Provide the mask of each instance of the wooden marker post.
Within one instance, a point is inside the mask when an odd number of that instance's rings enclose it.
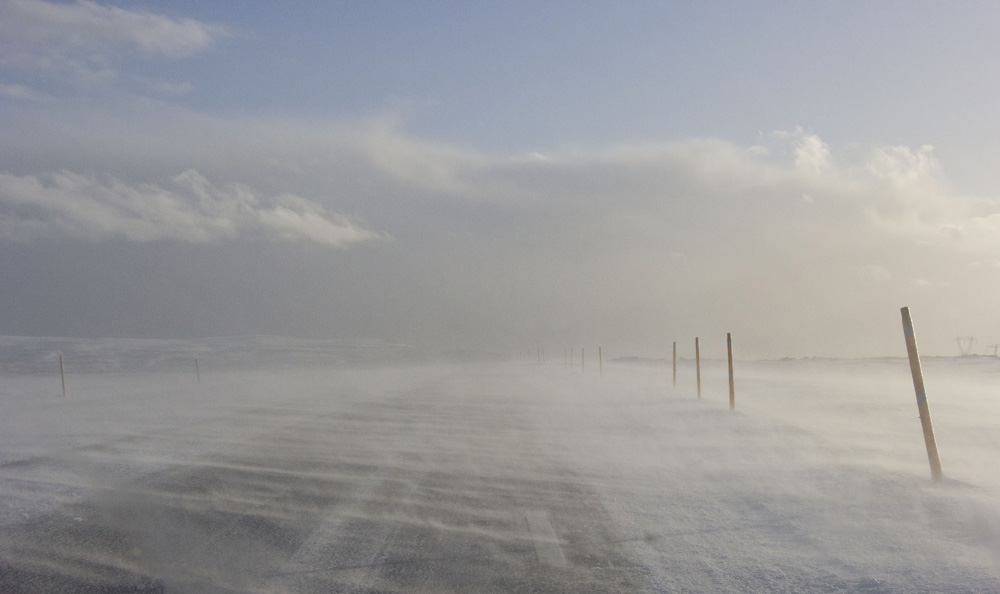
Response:
[[[905,338],[910,366],[923,433],[933,481],[937,482],[942,479],[942,471],[926,397],[921,368],[913,329],[908,307],[902,307],[901,312]]]
[[[62,394],[65,398],[66,394],[66,386],[64,369],[63,358],[62,354],[60,354],[59,357],[60,374],[61,378]]]
[[[696,336],[695,343],[696,367],[697,386],[697,390],[698,398],[701,399],[701,385],[700,362],[700,355],[699,340]]]
[[[676,387],[677,375],[677,351],[676,340],[673,343],[673,386]]]
[[[727,333],[728,370],[729,376],[729,386],[730,410],[735,409],[735,391],[734,384],[733,361],[733,357],[731,333]]]

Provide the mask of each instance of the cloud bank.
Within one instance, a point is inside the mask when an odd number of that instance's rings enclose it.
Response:
[[[381,237],[344,216],[330,212],[320,204],[290,194],[264,199],[247,186],[238,184],[218,187],[193,169],[174,176],[171,188],[148,184],[130,185],[113,178],[103,181],[94,177],[63,171],[40,176],[0,173],[0,239],[25,242],[57,238],[70,238],[91,241],[114,239],[141,242],[169,239],[184,242],[201,243],[245,236],[284,240],[304,240],[332,246],[344,246]]]
[[[395,117],[336,123],[281,119],[211,118],[170,111],[146,118],[140,110],[123,123],[76,128],[60,118],[49,121],[47,142],[17,131],[0,155],[12,167],[0,176],[0,239],[23,246],[43,246],[57,238],[108,245],[166,240],[177,244],[245,248],[247,261],[267,261],[268,254],[246,246],[248,238],[262,245],[356,247],[331,258],[308,252],[284,256],[295,264],[280,281],[289,290],[215,333],[246,333],[266,317],[264,332],[387,337],[416,342],[429,339],[464,344],[602,343],[612,352],[628,349],[656,355],[670,337],[735,334],[744,353],[760,356],[896,353],[899,307],[908,304],[915,315],[931,311],[934,325],[922,333],[948,354],[954,336],[1000,333],[994,302],[1000,291],[1000,202],[954,192],[931,146],[829,146],[816,134],[799,129],[769,134],[752,146],[709,137],[681,142],[560,147],[514,155],[493,154],[409,134]],[[277,273],[263,264],[253,275],[260,287]],[[338,316],[329,317],[327,296],[338,303]],[[217,292],[250,290],[235,281]]]
[[[475,235],[476,242],[454,239],[500,279],[469,272],[479,283],[455,278],[456,293],[494,304],[534,303],[539,309],[515,306],[524,325],[545,336],[637,337],[655,346],[657,335],[723,334],[730,329],[750,339],[743,347],[765,356],[795,353],[864,355],[894,352],[900,306],[911,305],[932,321],[927,333],[933,352],[948,353],[953,335],[1000,333],[994,305],[1000,293],[1000,201],[962,195],[951,189],[931,147],[888,146],[831,148],[818,135],[797,130],[773,134],[762,145],[742,146],[719,139],[694,139],[678,143],[566,149],[500,159],[470,154],[446,159],[434,169],[449,174],[419,181],[432,204],[448,204],[456,220],[439,223]],[[401,181],[407,168],[377,163],[384,177]],[[455,265],[467,271],[472,262]]]
[[[132,57],[177,59],[190,57],[211,48],[218,40],[230,35],[227,28],[187,18],[173,18],[143,10],[104,6],[88,0],[79,0],[69,4],[47,2],[40,0],[6,0],[0,4],[0,66],[7,73],[39,82],[45,79],[63,84],[94,86],[117,76],[119,64]]]

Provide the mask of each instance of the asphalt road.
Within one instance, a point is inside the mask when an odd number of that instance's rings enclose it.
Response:
[[[647,590],[645,568],[628,557],[625,541],[592,487],[594,477],[582,476],[533,421],[533,403],[547,398],[514,373],[482,367],[395,372],[392,381],[312,387],[305,395],[274,388],[274,396],[172,416],[161,411],[138,423],[135,416],[116,426],[113,409],[108,410],[109,435],[0,463],[0,483],[8,514],[0,536],[0,592],[90,593],[149,592],[631,592]]]

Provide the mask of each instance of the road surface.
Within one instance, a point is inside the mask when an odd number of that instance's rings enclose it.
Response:
[[[865,393],[850,401],[803,391],[743,371],[739,409],[730,412],[722,368],[705,374],[705,399],[696,398],[693,385],[673,388],[663,368],[612,366],[602,381],[596,370],[509,363],[357,369],[278,370],[253,374],[204,370],[201,383],[185,373],[105,374],[71,378],[69,397],[54,396],[52,377],[6,378],[0,415],[0,593],[173,593],[594,592],[853,592],[875,594],[914,592],[1000,592],[1000,509],[995,491],[967,482],[929,483],[910,402],[898,422],[878,416],[894,407]],[[941,415],[940,434],[955,444],[959,419]],[[788,418],[769,418],[763,404],[769,397]],[[981,410],[961,423],[977,423],[986,417]],[[851,432],[870,431],[870,441],[862,443]]]
[[[644,568],[631,561],[589,481],[550,452],[552,441],[540,438],[531,421],[531,402],[545,399],[509,372],[474,369],[434,368],[395,373],[383,386],[313,388],[307,397],[278,392],[243,406],[212,406],[199,416],[194,398],[176,404],[190,408],[185,416],[162,415],[163,424],[147,418],[136,430],[114,425],[110,437],[0,464],[5,497],[26,512],[3,528],[0,592],[626,592],[644,590]],[[50,497],[63,494],[48,506],[29,503],[35,496]],[[93,406],[109,405],[119,399],[106,399]]]

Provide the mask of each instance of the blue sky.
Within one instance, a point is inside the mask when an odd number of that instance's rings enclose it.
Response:
[[[731,332],[742,335],[746,356],[899,354],[898,308],[909,304],[918,325],[926,318],[926,351],[951,354],[953,336],[977,335],[984,345],[1000,341],[1000,256],[1000,152],[994,143],[1000,124],[1000,5],[990,2],[452,2],[260,3],[186,2],[59,2],[0,0],[0,260],[20,281],[0,288],[0,334],[162,336],[265,333],[442,343],[510,350],[530,345],[604,344],[618,350],[658,355],[674,339]]]
[[[542,2],[398,3],[305,3],[261,6],[237,13],[226,4],[150,6],[178,16],[195,16],[227,27],[231,35],[196,60],[160,62],[164,77],[194,84],[198,91],[185,99],[192,108],[221,114],[237,110],[315,118],[358,118],[381,112],[400,113],[414,133],[498,151],[539,150],[568,143],[651,142],[706,136],[756,143],[760,134],[801,125],[840,143],[899,141],[924,144],[967,143],[986,124],[997,125],[995,70],[998,65],[995,37],[1000,11],[993,3],[888,2],[674,3]],[[971,172],[967,184],[982,184]]]

